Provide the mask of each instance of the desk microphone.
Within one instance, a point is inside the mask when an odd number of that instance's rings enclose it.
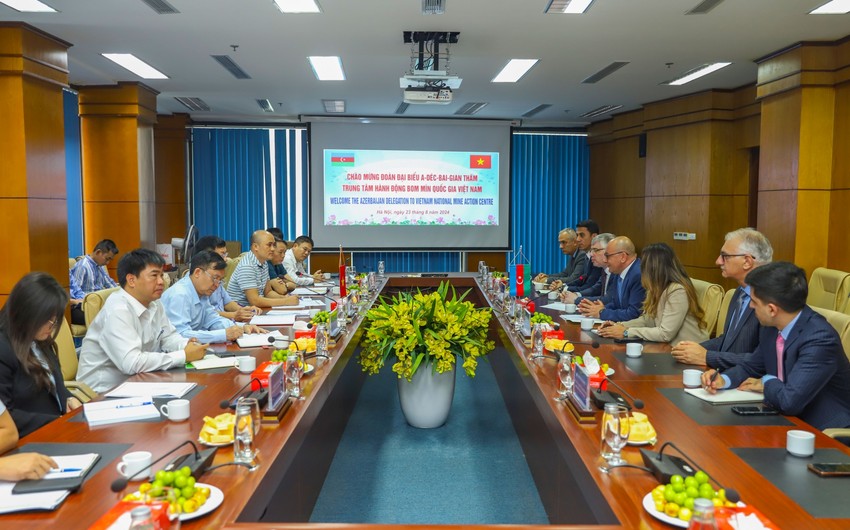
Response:
[[[645,405],[643,401],[632,396],[610,378],[606,377],[600,381],[599,389],[591,393],[591,399],[598,408],[604,409],[605,404],[612,403],[623,406],[630,410],[632,407],[620,394],[603,390],[603,383],[609,383],[615,387],[634,403],[634,407],[638,409],[643,409]]]
[[[662,445],[660,450],[656,452],[644,449],[640,450],[643,460],[649,470],[661,484],[668,484],[671,476],[677,474],[682,476],[686,476],[694,474],[696,470],[702,470],[702,468],[694,463],[692,459],[685,454],[681,449],[671,442],[667,442]],[[736,503],[740,500],[740,495],[736,490],[725,488],[715,479],[711,478],[712,481],[716,483],[719,488],[725,489],[726,495],[726,499],[731,502]],[[677,450],[684,458],[663,454],[666,446],[670,446]]]
[[[187,444],[193,446],[194,452],[187,455],[182,455],[169,464],[165,469],[170,470],[187,465],[192,471],[192,475],[197,480],[202,474],[208,470],[218,448],[214,447],[200,451],[192,440],[186,440],[164,454],[146,466],[138,470],[128,477],[122,477],[112,482],[110,488],[114,492],[119,492],[125,489],[129,481],[137,477],[143,472],[148,470],[154,465]]]
[[[257,399],[260,408],[262,408],[268,403],[268,390],[262,387],[262,382],[259,378],[254,377],[247,383],[226,400],[222,400],[219,405],[221,409],[235,409],[238,397],[252,398]],[[249,385],[253,389],[249,392],[241,396],[240,395]],[[256,381],[259,386],[255,391],[253,384]]]
[[[583,342],[575,341],[577,342],[569,341],[574,345],[584,345],[589,346],[594,349],[596,349],[600,347],[600,343],[595,340],[591,342]]]

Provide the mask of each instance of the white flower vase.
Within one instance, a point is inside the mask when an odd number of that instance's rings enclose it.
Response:
[[[434,371],[430,363],[424,363],[419,366],[409,382],[403,377],[398,380],[398,393],[402,411],[408,424],[413,427],[425,429],[437,428],[445,424],[450,412],[454,394],[456,374],[455,370],[445,372],[441,374]]]

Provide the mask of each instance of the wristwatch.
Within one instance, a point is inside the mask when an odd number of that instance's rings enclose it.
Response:
[[[628,338],[629,334],[628,329],[627,329],[625,330],[624,330],[623,334],[624,338]]]

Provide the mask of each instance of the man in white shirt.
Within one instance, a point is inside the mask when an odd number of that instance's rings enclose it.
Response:
[[[186,339],[180,336],[168,319],[164,308],[159,300],[164,290],[163,271],[164,261],[158,253],[147,249],[136,249],[122,257],[118,266],[118,275],[121,288],[107,299],[103,307],[89,328],[84,338],[80,356],[77,378],[98,392],[103,392],[123,382],[128,376],[140,373],[182,367],[187,363],[203,358],[207,344],[201,344],[195,339]]]
[[[227,289],[231,299],[241,305],[249,305],[261,308],[268,308],[285,305],[295,305],[299,302],[296,295],[282,295],[274,291],[270,284],[268,268],[266,262],[271,259],[275,251],[275,241],[273,236],[265,230],[258,230],[251,235],[251,250],[242,257],[231,276]]]
[[[284,257],[283,264],[286,271],[286,279],[302,286],[311,285],[317,281],[321,281],[323,274],[321,270],[318,270],[311,275],[306,271],[305,263],[307,259],[312,251],[314,244],[312,239],[309,236],[303,235],[295,239],[293,247],[287,250]]]
[[[219,254],[207,250],[194,254],[191,259],[190,273],[176,283],[163,294],[162,301],[169,319],[179,334],[186,338],[195,338],[201,342],[218,343],[236,340],[245,333],[260,333],[264,331],[254,325],[239,325],[230,320],[220,316],[209,302],[209,296],[216,290],[223,280],[226,263]]]

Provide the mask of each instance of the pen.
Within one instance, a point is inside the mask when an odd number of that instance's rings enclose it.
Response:
[[[710,388],[713,384],[716,378],[720,373],[720,369],[716,369],[714,373],[712,375],[710,379],[708,387],[709,386]]]
[[[59,469],[52,469],[48,472],[51,473],[62,473],[81,472],[83,468],[61,468]]]

